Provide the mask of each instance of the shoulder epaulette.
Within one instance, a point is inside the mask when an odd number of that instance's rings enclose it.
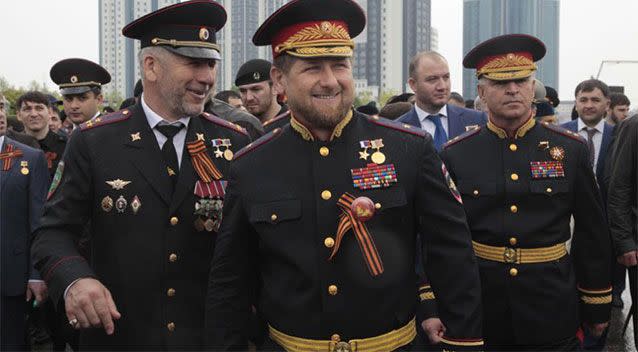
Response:
[[[120,111],[119,111],[108,114],[104,116],[98,116],[94,118],[79,125],[81,131],[83,131],[102,126],[122,121],[126,120],[131,117],[131,113],[129,109],[125,109]]]
[[[220,126],[227,128],[245,135],[245,136],[249,136],[247,131],[242,127],[236,124],[226,120],[220,118],[205,111],[202,115],[205,119]]]
[[[547,129],[562,135],[578,141],[582,143],[586,143],[585,139],[578,134],[559,126],[545,122],[542,122],[541,125]]]
[[[259,138],[253,142],[250,143],[241,149],[234,155],[233,160],[235,161],[243,156],[274,139],[281,134],[282,130],[281,128],[275,128],[275,129]]]
[[[269,120],[263,123],[263,127],[265,127],[276,121],[280,120],[284,118],[289,117],[290,113],[289,109],[288,111],[285,112],[277,116],[276,116]]]
[[[427,133],[426,131],[408,124],[402,123],[387,119],[379,117],[365,116],[373,123],[377,125],[393,129],[399,131],[422,137]]]
[[[443,146],[444,149],[450,147],[450,146],[455,144],[472,136],[477,135],[479,131],[480,133],[481,127],[482,126],[476,126],[476,127],[467,131],[462,134],[455,137],[446,142]]]

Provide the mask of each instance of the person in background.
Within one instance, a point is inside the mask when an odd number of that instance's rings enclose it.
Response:
[[[411,103],[407,102],[394,102],[396,103],[386,104],[380,111],[378,116],[392,120],[396,120],[397,119],[411,110],[413,106]]]
[[[241,95],[238,93],[232,90],[226,90],[216,93],[214,97],[214,98],[222,101],[226,103],[235,108],[245,109],[242,102]]]
[[[605,120],[612,125],[615,125],[625,119],[629,116],[630,101],[626,95],[619,93],[613,92],[615,93],[610,93],[609,98],[610,102],[609,109],[609,113]]]
[[[448,104],[453,104],[459,107],[464,108],[465,108],[465,101],[462,95],[456,92],[451,92],[449,100],[448,99]]]
[[[379,110],[375,101],[371,101],[366,104],[358,107],[355,110],[362,113],[373,117],[377,116],[378,118],[379,114]]]

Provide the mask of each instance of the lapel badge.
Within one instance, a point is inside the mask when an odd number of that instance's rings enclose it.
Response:
[[[549,147],[549,141],[540,141],[538,145],[538,149],[542,151],[543,150],[547,150]]]
[[[105,181],[108,185],[109,185],[115,190],[121,190],[126,186],[132,182],[133,181],[127,181],[120,179],[115,179],[117,180]]]
[[[29,173],[28,165],[28,161],[21,161],[20,166],[21,164],[21,173],[24,175],[28,175]]]
[[[101,203],[101,207],[103,211],[108,213],[109,212],[112,210],[114,204],[113,200],[110,196],[106,196],[102,199]]]
[[[131,138],[131,141],[136,141],[141,140],[140,132],[135,132],[137,133],[130,134]]]
[[[196,133],[197,139],[198,140],[202,140],[203,142],[204,138],[204,134],[202,133]]]
[[[364,222],[370,220],[373,216],[376,210],[375,205],[371,199],[367,197],[357,197],[352,203],[350,207],[352,211],[355,216],[359,221]]]
[[[469,131],[479,128],[479,125],[467,125],[469,126],[465,126],[465,130],[466,132]]]
[[[364,151],[359,151],[359,159],[366,160],[369,156],[368,150],[371,146],[371,142],[368,140],[364,140],[359,142],[360,146],[363,150]]]
[[[128,204],[125,198],[121,195],[120,196],[116,201],[115,203],[115,207],[118,213],[124,213],[125,210]]]
[[[561,161],[565,158],[566,154],[564,148],[560,146],[554,146],[549,149],[549,154],[552,158],[553,159],[557,161]]]
[[[386,158],[384,154],[379,150],[383,147],[384,147],[383,140],[381,139],[371,140],[371,147],[377,150],[372,154],[371,159],[375,164],[381,164],[385,162]]]
[[[133,211],[134,215],[136,215],[141,207],[142,205],[142,204],[138,196],[136,194],[133,199],[131,203],[131,207]]]
[[[170,167],[167,166],[167,171],[169,176],[171,177],[176,175],[175,171]]]
[[[392,184],[397,182],[397,175],[393,164],[379,165],[374,163],[370,163],[365,168],[351,169],[351,173],[354,187],[361,190],[365,190],[389,187]]]
[[[232,145],[230,141],[230,139],[223,139],[222,142],[222,146],[225,146],[226,148],[223,155],[224,155],[224,157],[227,161],[231,161],[233,158],[234,154],[230,148]]]

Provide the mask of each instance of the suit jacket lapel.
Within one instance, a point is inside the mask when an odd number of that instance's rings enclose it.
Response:
[[[448,121],[448,139],[453,138],[465,132],[464,125],[461,117],[458,110],[454,108],[455,107],[449,104],[447,105]]]
[[[192,142],[197,140],[197,134],[204,134],[203,128],[198,117],[193,117],[190,120],[182,154],[181,164],[178,178],[170,205],[170,213],[174,213],[187,195],[194,190],[195,183],[198,178],[193,166],[191,157],[187,149],[187,143]],[[209,146],[210,142],[205,139],[205,145]]]
[[[599,154],[597,162],[596,174],[598,178],[602,178],[604,170],[604,164],[608,148],[610,144],[612,137],[612,127],[605,122],[604,126],[601,144],[601,148]]]
[[[415,109],[415,107],[413,107],[409,112],[407,117],[404,122],[415,127],[420,128],[421,128],[421,125],[419,120],[418,115]]]
[[[132,117],[130,126],[124,142],[128,156],[133,164],[140,172],[163,201],[169,206],[171,199],[170,191],[171,187],[171,182],[156,138],[149,125],[140,103],[133,108],[134,112]]]
[[[1,171],[2,169],[2,161],[0,161],[0,192],[3,192],[5,186],[8,182],[8,180],[12,175],[12,174],[16,168],[16,164],[19,164],[21,158],[13,158],[13,161],[9,170],[5,171]],[[1,152],[6,152],[8,144],[12,144],[16,150],[18,149],[15,145],[9,138],[5,136],[5,139],[2,148]]]

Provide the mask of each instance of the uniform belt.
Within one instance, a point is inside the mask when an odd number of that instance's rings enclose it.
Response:
[[[560,259],[568,253],[564,242],[550,247],[534,248],[521,248],[501,247],[491,246],[472,241],[474,250],[477,257],[488,260],[505,263],[525,264],[549,262]]]
[[[360,339],[354,339],[347,342],[341,341],[338,335],[333,335],[331,340],[318,340],[308,339],[291,336],[277,330],[269,325],[269,332],[270,338],[284,348],[288,352],[316,352],[377,351],[392,351],[397,349],[412,342],[416,336],[416,326],[414,317],[410,322],[400,328],[378,336]]]

